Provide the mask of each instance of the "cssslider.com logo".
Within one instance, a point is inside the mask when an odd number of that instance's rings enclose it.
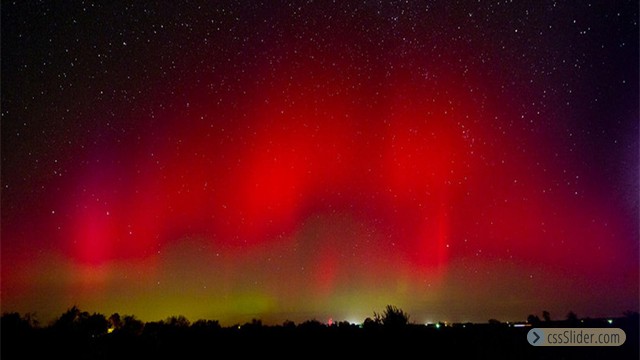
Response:
[[[626,341],[626,334],[621,328],[533,328],[528,332],[527,337],[528,342],[534,346],[620,346]]]

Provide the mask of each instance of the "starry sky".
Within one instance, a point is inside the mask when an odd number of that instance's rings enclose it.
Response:
[[[614,316],[639,307],[638,184],[638,1],[368,1],[348,1],[2,2],[1,225],[2,311],[35,312],[43,322],[54,318],[74,304],[87,311],[134,314],[147,322],[181,314],[191,319],[219,319],[224,325],[259,318],[267,322],[339,319],[357,322],[393,303],[409,313],[413,322],[450,321],[524,320],[528,314],[549,310],[553,318],[564,318],[570,309],[580,316]]]

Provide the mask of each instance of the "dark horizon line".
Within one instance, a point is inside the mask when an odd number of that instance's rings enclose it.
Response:
[[[361,327],[369,321],[373,321],[381,325],[381,313],[373,312],[373,316],[368,316],[358,323],[345,319],[341,319],[322,321],[314,317],[299,321],[295,321],[288,319],[278,322],[265,322],[257,316],[243,322],[230,322],[230,325],[223,326],[220,320],[208,318],[198,318],[192,321],[184,315],[171,315],[159,320],[143,321],[134,314],[115,312],[109,315],[98,312],[83,311],[78,306],[74,305],[50,321],[46,325],[42,325],[37,318],[37,312],[2,311],[1,318],[3,319],[9,316],[16,316],[20,319],[28,322],[30,326],[37,328],[46,328],[53,327],[64,315],[75,311],[78,316],[102,316],[109,321],[114,315],[122,318],[129,317],[144,324],[170,324],[176,320],[191,326],[199,322],[214,322],[222,328],[236,328],[248,325],[259,325],[264,327],[295,326],[312,323],[319,324],[326,327],[335,326],[341,324]],[[411,316],[395,306],[394,308],[407,316],[406,325],[417,326],[444,326],[448,327],[468,325],[528,325],[544,323],[551,324],[557,324],[593,322],[608,322],[640,316],[637,310],[627,310],[616,316],[580,317],[571,310],[566,315],[564,319],[544,319],[544,309],[541,313],[542,317],[535,314],[529,314],[525,319],[513,321],[502,321],[493,317],[482,322],[466,321],[452,321],[441,320],[430,322],[413,322]]]

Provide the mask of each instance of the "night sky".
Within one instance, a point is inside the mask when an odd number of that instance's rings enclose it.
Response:
[[[2,311],[34,312],[46,323],[73,305],[90,312],[133,314],[147,322],[181,314],[191,319],[219,319],[224,325],[259,318],[268,323],[308,319],[361,321],[391,303],[408,312],[413,322],[515,320],[546,310],[559,320],[571,310],[582,316],[616,316],[639,307],[638,156],[639,113],[638,1],[329,1],[97,2],[2,1],[1,233]]]

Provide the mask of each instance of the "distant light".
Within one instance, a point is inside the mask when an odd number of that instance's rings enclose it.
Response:
[[[611,323],[612,325],[613,321],[612,319],[608,319],[607,321],[610,325]]]
[[[441,326],[440,323],[436,323],[435,326],[438,330]]]
[[[107,332],[110,334],[115,330],[114,327],[109,327],[111,328],[108,328]]]
[[[513,324],[513,327],[522,328],[520,327],[525,327],[525,324]]]
[[[361,323],[361,321],[355,316],[350,316],[345,319],[349,324],[354,325],[360,325]]]

